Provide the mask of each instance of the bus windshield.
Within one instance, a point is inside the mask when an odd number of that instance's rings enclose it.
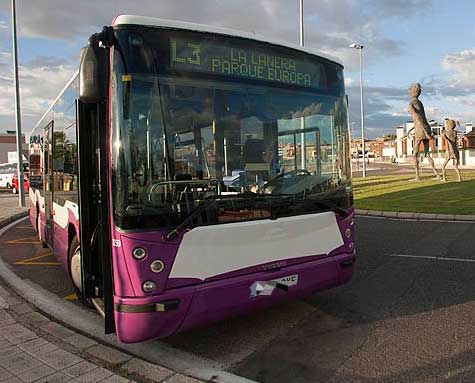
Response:
[[[174,227],[184,221],[206,200],[216,200],[192,220],[194,225],[219,223],[303,214],[325,210],[329,205],[347,209],[351,205],[346,104],[341,66],[302,52],[242,39],[180,31],[141,28],[117,31],[118,44],[114,53],[112,84],[112,163],[114,216],[117,226],[126,229],[153,227]]]

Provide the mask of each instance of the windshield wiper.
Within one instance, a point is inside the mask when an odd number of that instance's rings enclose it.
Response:
[[[179,231],[188,226],[193,220],[196,217],[204,210],[214,205],[219,197],[217,196],[210,198],[203,201],[193,210],[191,214],[172,230],[162,237],[167,241],[175,239]]]

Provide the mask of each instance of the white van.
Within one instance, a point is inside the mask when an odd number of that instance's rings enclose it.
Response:
[[[7,188],[11,189],[13,176],[17,169],[16,170],[17,165],[14,163],[3,163],[5,164],[0,164],[0,188]]]

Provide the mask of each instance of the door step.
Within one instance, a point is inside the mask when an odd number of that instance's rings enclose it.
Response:
[[[100,315],[104,318],[105,318],[105,314],[104,305],[102,298],[91,298],[91,301],[93,305]]]

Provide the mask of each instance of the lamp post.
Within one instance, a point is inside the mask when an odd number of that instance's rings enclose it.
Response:
[[[440,133],[440,129],[438,122],[438,116],[439,108],[435,108],[433,109],[435,116],[435,125],[437,134],[435,135],[434,139],[435,143],[437,146],[437,159],[439,165],[440,163],[440,139],[439,141]]]
[[[353,43],[348,47],[359,50],[360,64],[360,99],[361,121],[361,134],[362,146],[363,160],[362,177],[366,177],[365,145],[364,130],[364,110],[363,87],[363,63],[362,54],[364,45],[356,43]]]
[[[23,167],[22,143],[20,105],[19,85],[18,74],[18,65],[17,44],[16,21],[16,13],[15,0],[12,0],[12,25],[13,47],[13,64],[14,74],[15,96],[15,106],[16,128],[16,141],[18,161],[18,181],[19,203],[19,207],[24,207],[25,203]]]
[[[302,169],[306,169],[306,147],[305,124],[305,118],[303,115],[300,119],[301,133],[301,167]],[[300,0],[300,6],[299,10],[300,16],[300,46],[304,47],[304,31],[303,0]]]

